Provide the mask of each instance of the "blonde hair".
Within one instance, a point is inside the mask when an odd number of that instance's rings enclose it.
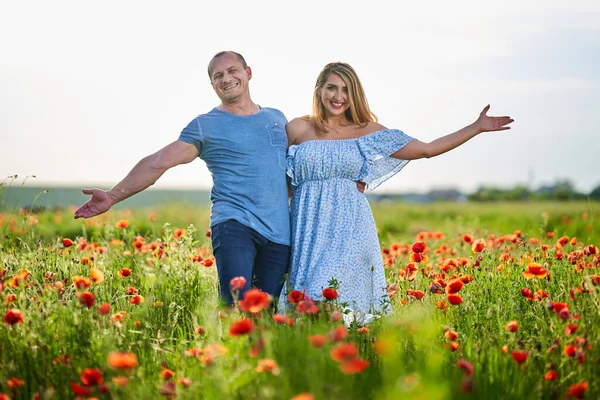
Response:
[[[325,127],[325,108],[321,100],[319,93],[332,73],[336,74],[345,82],[348,92],[348,99],[350,106],[345,112],[345,116],[348,121],[363,127],[369,122],[377,122],[377,117],[370,109],[361,83],[355,71],[349,64],[340,62],[334,62],[326,65],[317,78],[313,94],[313,98],[312,115],[304,117],[314,125],[318,135],[326,134],[328,131]]]

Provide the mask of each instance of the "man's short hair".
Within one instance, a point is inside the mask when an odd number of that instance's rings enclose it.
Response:
[[[216,54],[215,54],[211,60],[208,65],[208,72],[209,78],[212,78],[211,74],[212,72],[211,70],[213,62],[216,58],[229,54],[236,56],[236,57],[241,63],[244,69],[247,68],[247,64],[244,58],[241,54],[238,53],[233,51],[222,51]]]

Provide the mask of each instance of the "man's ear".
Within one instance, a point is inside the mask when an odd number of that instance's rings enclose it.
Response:
[[[246,72],[248,76],[248,80],[250,80],[252,77],[252,71],[250,67],[248,67],[250,66],[246,67]]]

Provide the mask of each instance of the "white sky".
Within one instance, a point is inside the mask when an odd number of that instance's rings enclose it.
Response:
[[[481,184],[509,186],[529,182],[535,187],[562,177],[571,179],[578,189],[588,192],[600,182],[600,1],[539,1],[505,0],[493,6],[481,1],[402,2],[398,1],[171,1],[55,1],[0,1],[0,182],[5,176],[37,174],[36,184],[97,185],[106,189],[121,180],[139,159],[171,142],[195,115],[210,111],[219,101],[208,81],[206,65],[216,52],[229,49],[242,53],[254,72],[250,87],[255,103],[281,109],[289,119],[310,112],[312,89],[318,72],[330,61],[347,61],[358,71],[372,108],[386,127],[399,129],[426,142],[473,122],[484,105],[491,103],[491,115],[511,115],[516,121],[511,131],[483,134],[458,149],[437,158],[413,162],[378,191],[425,191],[435,187],[455,187],[469,191]],[[166,172],[156,187],[210,188],[212,180],[201,160]]]

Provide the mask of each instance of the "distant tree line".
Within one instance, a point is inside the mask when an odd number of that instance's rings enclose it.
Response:
[[[585,200],[589,198],[595,200],[600,200],[600,185],[595,188],[589,193],[582,193],[576,190],[573,184],[569,179],[555,181],[553,185],[546,185],[534,190],[524,185],[518,185],[512,188],[507,189],[488,186],[482,186],[472,193],[466,195],[467,199],[471,201],[481,202],[494,201],[518,201],[541,200],[556,200],[560,201],[577,200]]]

